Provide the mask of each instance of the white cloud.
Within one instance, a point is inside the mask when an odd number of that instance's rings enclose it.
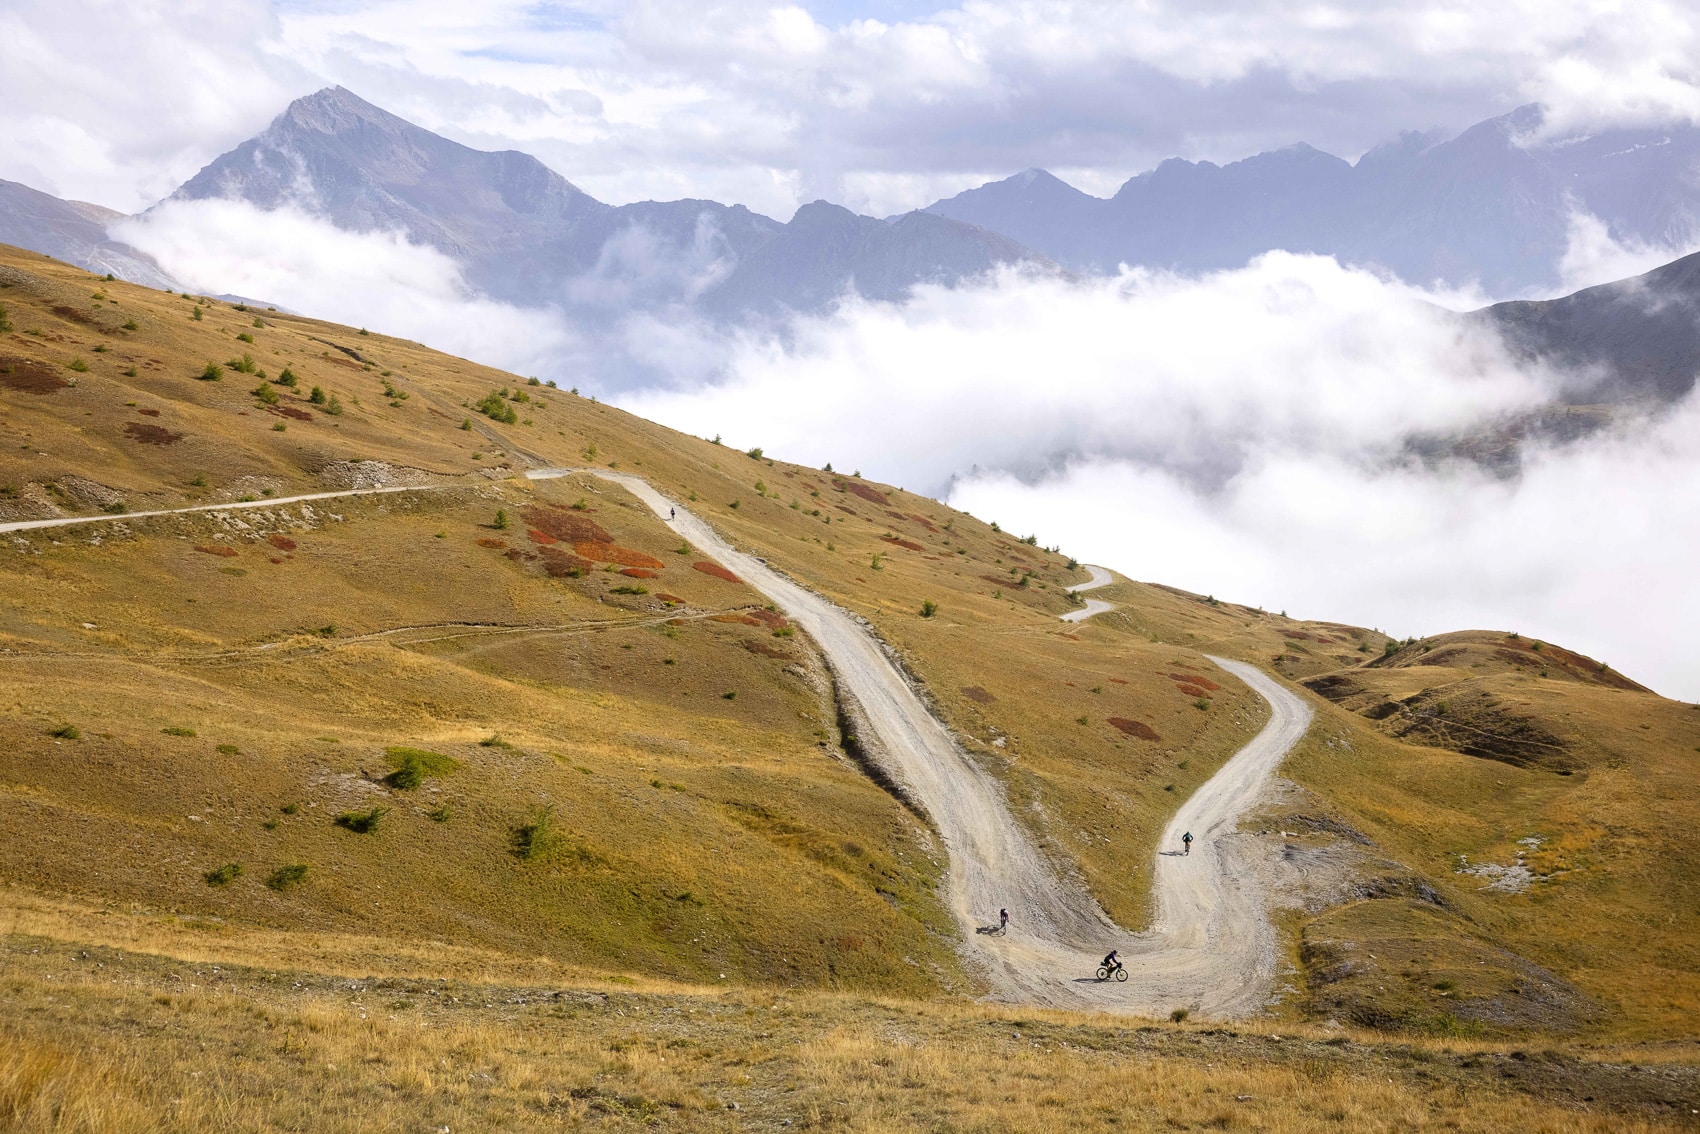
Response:
[[[158,198],[219,152],[261,128],[295,94],[339,82],[425,126],[476,147],[527,149],[597,196],[615,203],[689,195],[737,201],[784,219],[798,204],[823,196],[878,215],[907,210],[981,175],[1041,166],[1063,170],[1100,193],[1168,155],[1225,160],[1303,140],[1348,157],[1407,128],[1459,128],[1532,99],[1551,103],[1551,130],[1694,120],[1700,112],[1700,15],[1687,0],[1518,0],[1490,5],[1453,0],[1371,0],[1294,6],[1262,0],[1109,4],[1096,0],[972,0],[909,18],[861,19],[845,4],[827,21],[799,5],[751,0],[705,5],[684,0],[451,3],[446,0],[151,2],[17,0],[0,13],[0,97],[14,111],[0,155],[0,174],[128,209]]]
[[[1620,241],[1613,236],[1604,222],[1585,212],[1575,211],[1568,219],[1566,248],[1559,265],[1560,284],[1552,294],[1563,295],[1588,287],[1638,276],[1691,252],[1700,237],[1700,232],[1691,232],[1678,244],[1650,244],[1631,239]]]
[[[430,344],[434,348],[526,375],[555,376],[563,361],[577,353],[581,344],[558,316],[546,310],[524,309],[473,296],[454,262],[435,248],[413,243],[397,232],[349,233],[294,207],[265,212],[244,201],[173,201],[114,227],[114,236],[154,256],[170,275],[203,292],[249,296],[295,311]]]
[[[1545,400],[1550,378],[1518,369],[1493,340],[1468,332],[1439,305],[1470,306],[1471,296],[1433,296],[1321,258],[1269,254],[1246,268],[1192,281],[1139,272],[1115,280],[1074,283],[1007,273],[981,289],[924,289],[906,306],[853,303],[834,316],[798,322],[787,340],[745,339],[732,344],[725,382],[699,390],[640,393],[622,405],[675,427],[817,465],[827,461],[917,489],[1131,575],[1274,608],[1419,634],[1479,626],[1518,629],[1588,651],[1668,693],[1700,697],[1700,669],[1684,646],[1700,633],[1690,554],[1700,543],[1700,407],[1692,406],[1654,427],[1529,456],[1522,475],[1508,478],[1465,463],[1422,464],[1403,447],[1411,433],[1445,438],[1478,430]],[[1660,603],[1629,601],[1626,595],[1660,594]]]

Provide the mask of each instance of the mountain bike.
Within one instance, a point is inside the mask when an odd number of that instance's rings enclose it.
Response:
[[[1118,982],[1124,982],[1128,980],[1128,971],[1125,965],[1118,965],[1113,971],[1105,966],[1099,966],[1096,972],[1097,981],[1104,982],[1112,979]]]

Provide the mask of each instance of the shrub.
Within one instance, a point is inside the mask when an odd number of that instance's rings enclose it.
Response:
[[[67,724],[51,731],[50,735],[57,738],[64,739],[76,740],[80,739],[82,735],[80,729],[74,725]]]
[[[504,739],[498,734],[494,734],[479,741],[479,746],[489,748],[500,748],[506,750],[513,750],[514,746],[509,742]]]
[[[495,421],[507,424],[517,423],[517,413],[500,392],[493,391],[476,404],[475,408],[481,413]]]
[[[505,511],[499,509],[496,514],[494,520],[493,527],[498,530],[507,530],[510,526],[510,521],[508,515]]]
[[[9,320],[7,315],[7,311],[4,306],[0,306],[0,333],[9,332],[14,330],[13,326]]]
[[[1172,1011],[1169,1018],[1174,1023],[1178,1024],[1186,1020],[1189,1015],[1189,1011],[1184,1008],[1177,1008]]]
[[[122,371],[122,374],[127,377],[134,378],[138,376],[137,367],[131,366]]]
[[[737,696],[736,691],[729,691],[722,694],[723,699],[729,700],[735,700]]]
[[[289,366],[285,366],[277,378],[277,384],[292,388],[298,385],[298,377]]]
[[[197,305],[192,312],[191,319],[195,321],[203,321],[203,315],[202,308]]]
[[[122,325],[122,329],[133,332],[139,330],[139,326],[134,319],[130,319]]]
[[[513,828],[510,835],[511,854],[522,860],[530,860],[539,857],[547,851],[556,839],[553,829],[553,806],[549,805],[534,813],[528,821]]]
[[[334,821],[336,825],[357,834],[369,834],[376,833],[384,816],[388,813],[389,809],[381,806],[375,806],[366,811],[350,811],[339,814]]]
[[[205,381],[217,381],[221,379],[223,375],[223,368],[215,362],[208,362],[206,366],[199,376],[199,379]]]
[[[266,886],[274,891],[283,892],[305,881],[309,869],[307,864],[297,863],[280,866],[266,880]]]
[[[256,328],[265,328],[266,325],[261,318],[255,317],[252,325]]]
[[[251,354],[245,352],[240,359],[228,361],[226,367],[235,372],[252,375],[257,373],[258,369],[257,364]]]
[[[219,754],[226,755],[237,755],[241,753],[239,747],[233,744],[224,743],[216,745],[215,749]]]
[[[262,381],[251,393],[264,405],[276,405],[279,400],[279,396],[269,382]]]
[[[647,589],[640,585],[628,584],[615,587],[611,589],[611,593],[623,595],[641,595],[649,593]]]
[[[336,416],[340,415],[344,412],[344,408],[336,396],[332,394],[324,407],[324,412],[329,415]]]
[[[80,358],[75,358],[68,364],[68,368],[74,372],[81,373],[86,373],[89,369],[88,364]]]
[[[763,458],[763,449],[759,446],[749,449],[746,455],[753,459],[760,460]]]
[[[279,422],[272,425],[272,431],[281,432],[287,431],[287,424]]]
[[[936,613],[938,609],[937,603],[930,599],[923,601],[921,608],[920,613],[923,618],[932,618]]]
[[[208,872],[203,876],[206,883],[211,886],[217,887],[226,885],[243,874],[243,865],[238,862],[230,862]]]
[[[244,332],[236,336],[239,341],[250,344],[254,343],[255,340],[251,334]]]
[[[320,386],[312,386],[309,396],[309,403],[316,405],[325,405],[328,401],[328,397]]]
[[[1387,657],[1397,652],[1400,648],[1399,644],[1395,641],[1390,639],[1384,643],[1383,657]]]
[[[104,344],[98,344],[92,348],[94,353],[106,353],[109,348]]]
[[[196,737],[197,733],[194,729],[180,726],[169,726],[161,729],[162,734],[179,737]]]
[[[1211,703],[1209,699],[1204,697],[1198,697],[1193,702],[1193,706],[1200,711],[1206,711],[1211,707]]]
[[[452,819],[453,813],[452,808],[447,804],[441,804],[427,813],[428,817],[432,820],[439,823],[445,823]]]

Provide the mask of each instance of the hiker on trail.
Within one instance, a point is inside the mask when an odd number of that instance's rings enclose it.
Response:
[[[676,519],[676,508],[670,508],[670,520]]]
[[[1195,837],[1188,830],[1182,837],[1185,855],[1190,855],[1190,848]]]
[[[1000,931],[1006,931],[1009,918],[1009,914],[1007,908],[1000,908],[999,914],[1000,918]]]

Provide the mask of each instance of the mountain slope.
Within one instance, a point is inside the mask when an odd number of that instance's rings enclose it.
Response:
[[[177,286],[150,257],[107,236],[108,225],[123,218],[123,214],[83,202],[65,201],[16,182],[0,180],[0,243],[11,244],[75,264],[98,274],[113,274],[120,278],[149,287],[172,287]]]
[[[1689,394],[1700,371],[1700,254],[1693,254],[1633,278],[1591,288],[1550,301],[1510,301],[1473,313],[1471,318],[1493,326],[1517,354],[1567,373],[1569,399],[1575,402],[1638,402],[1667,405]]]
[[[0,249],[0,295],[17,330],[0,339],[0,523],[78,514],[98,523],[6,533],[0,556],[0,666],[16,696],[0,707],[0,901],[110,907],[273,941],[278,958],[361,937],[350,957],[395,949],[542,967],[551,980],[674,980],[936,998],[975,990],[976,972],[933,890],[943,864],[936,832],[862,771],[854,724],[811,642],[740,582],[717,572],[621,491],[588,476],[534,482],[517,475],[532,462],[611,467],[643,477],[777,570],[868,621],[1041,847],[1125,926],[1148,925],[1155,843],[1177,807],[1262,725],[1261,702],[1204,656],[1233,657],[1316,687],[1318,721],[1285,772],[1295,782],[1235,838],[1279,903],[1297,968],[1280,1014],[1451,1034],[1688,1035],[1700,1000],[1693,779],[1700,716],[1562,651],[1481,632],[1398,646],[1373,630],[1292,619],[1127,579],[1096,591],[1114,610],[1066,625],[1078,564],[913,493],[692,439],[590,401],[393,340],[317,321],[108,283],[24,253]],[[222,510],[313,491],[399,485],[426,491]],[[189,504],[211,511],[147,519],[133,513]],[[1524,890],[1487,886],[1514,868],[1528,871]]]

